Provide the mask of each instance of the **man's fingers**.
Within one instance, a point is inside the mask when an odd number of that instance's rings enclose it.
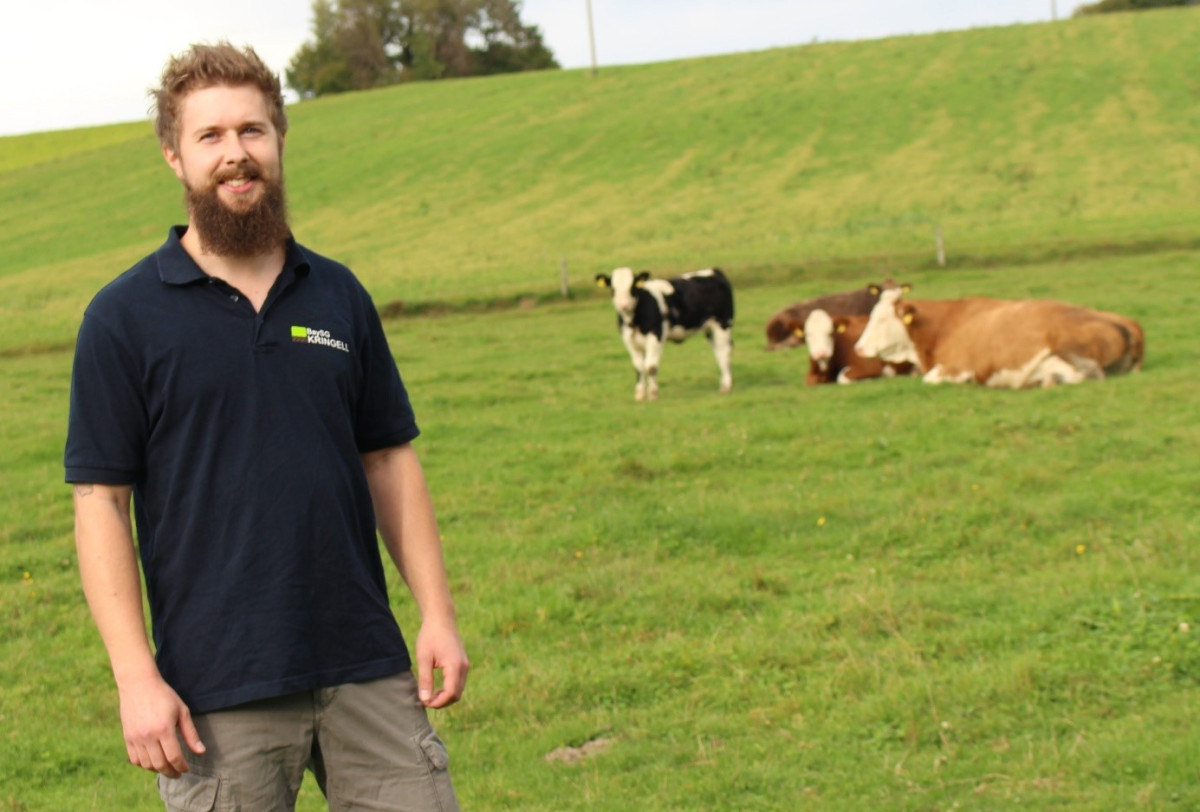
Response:
[[[467,670],[466,665],[447,665],[443,670],[442,687],[431,701],[426,703],[428,707],[436,709],[446,707],[456,702],[461,698],[465,685]]]
[[[188,748],[194,753],[201,754],[205,752],[206,748],[202,741],[191,717],[190,712],[184,709],[181,714],[179,722],[179,730]]]
[[[127,751],[130,763],[143,769],[161,774],[169,778],[176,778],[190,769],[175,737],[171,735],[166,741],[165,746],[156,741],[146,744],[127,742]]]
[[[452,701],[456,701],[462,697],[465,686],[468,668],[465,664],[455,663],[445,667],[443,671],[443,689],[452,696]]]
[[[152,763],[146,748],[140,745],[131,743],[127,743],[127,747],[130,763],[138,767],[149,770],[153,769]]]
[[[160,746],[155,743],[150,745],[136,745],[136,749],[131,758],[132,763],[144,769],[158,773],[170,778],[175,778],[180,775],[179,771],[172,765]]]
[[[161,748],[164,762],[161,768],[156,765],[156,770],[167,777],[176,777],[189,769],[185,758],[177,739],[172,732],[171,736],[163,741]]]
[[[432,662],[418,664],[418,695],[421,702],[428,706],[434,698],[434,682]]]

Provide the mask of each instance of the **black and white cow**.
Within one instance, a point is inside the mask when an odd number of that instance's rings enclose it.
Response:
[[[635,393],[635,400],[655,400],[658,395],[658,372],[664,341],[680,342],[702,330],[706,333],[720,370],[720,392],[727,393],[733,388],[730,367],[734,307],[732,287],[724,273],[718,268],[697,271],[668,279],[651,279],[649,272],[634,273],[630,268],[618,268],[610,275],[596,275],[597,285],[611,289],[614,306],[618,314],[618,327],[638,375]]]

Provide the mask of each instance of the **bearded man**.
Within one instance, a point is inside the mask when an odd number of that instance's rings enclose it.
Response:
[[[188,224],[172,228],[164,245],[101,290],[88,307],[79,332],[72,381],[65,479],[74,485],[77,548],[84,591],[112,665],[128,759],[156,774],[166,809],[293,810],[304,770],[312,770],[332,809],[456,810],[444,746],[428,722],[426,708],[443,708],[461,698],[469,664],[457,626],[431,499],[413,444],[419,429],[370,296],[347,268],[296,243],[288,226],[282,163],[287,124],[279,80],[249,47],[196,45],[168,62],[154,95],[160,152],[185,188]],[[377,532],[422,613],[414,664],[390,607]],[[154,649],[146,636],[138,570],[139,553],[151,615]]]

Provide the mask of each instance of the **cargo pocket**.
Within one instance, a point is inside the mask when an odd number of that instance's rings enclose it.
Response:
[[[157,782],[159,793],[166,806],[168,812],[213,812],[216,808],[216,804],[220,787],[219,777],[200,775],[190,772],[173,779],[158,775]]]
[[[439,812],[458,812],[459,808],[448,770],[449,758],[445,745],[432,728],[417,738],[417,743],[425,761],[429,781],[435,800],[435,805],[431,807]]]
[[[448,752],[444,744],[432,728],[419,739],[418,744],[426,760],[431,768],[436,771],[445,771],[448,767],[449,759]]]

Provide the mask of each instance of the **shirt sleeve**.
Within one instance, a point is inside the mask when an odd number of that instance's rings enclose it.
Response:
[[[67,438],[64,456],[65,481],[120,485],[134,484],[144,466],[148,427],[146,404],[138,366],[133,356],[112,331],[90,313],[85,316],[77,337],[71,384]]]
[[[381,321],[373,304],[363,290],[365,301],[363,339],[360,343],[360,359],[362,366],[362,380],[355,424],[355,438],[360,454],[407,443],[419,436],[419,431],[406,389],[388,345]]]

